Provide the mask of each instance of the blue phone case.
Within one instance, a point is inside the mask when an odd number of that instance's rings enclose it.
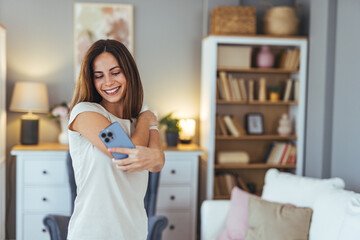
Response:
[[[114,147],[135,148],[135,145],[133,144],[131,140],[118,122],[115,122],[110,125],[101,131],[100,130],[99,136],[100,138],[106,146],[108,148]],[[128,157],[128,155],[127,154],[115,153],[111,153],[115,159],[123,159]]]

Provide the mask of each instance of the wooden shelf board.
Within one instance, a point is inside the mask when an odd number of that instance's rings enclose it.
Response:
[[[230,37],[234,37],[251,38],[255,38],[253,37],[259,38],[278,39],[286,38],[289,39],[298,39],[302,40],[303,39],[307,40],[308,38],[307,36],[289,35],[282,36],[276,35],[255,34],[254,34],[210,34],[208,35],[203,37],[203,39],[214,36],[215,37],[225,37],[223,36]]]
[[[296,105],[299,103],[296,101],[278,101],[274,102],[268,101],[248,101],[230,100],[223,100],[218,99],[217,102],[217,104],[230,104],[228,105],[234,104],[238,104],[255,105]]]
[[[296,140],[298,136],[294,135],[285,136],[275,135],[245,135],[237,137],[231,136],[224,136],[218,135],[217,137],[216,135],[216,140]]]
[[[292,69],[274,68],[225,68],[221,67],[216,69],[218,70],[216,71],[234,72],[238,72],[257,73],[283,73],[285,74],[298,73],[298,70],[296,69]]]
[[[296,164],[270,164],[262,163],[244,164],[232,164],[228,163],[230,164],[215,164],[215,169],[263,169],[276,168],[280,168],[284,169],[284,168],[288,169],[292,169],[296,168]]]

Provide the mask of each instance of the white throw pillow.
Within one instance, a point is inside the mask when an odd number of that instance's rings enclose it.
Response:
[[[309,240],[318,240],[322,239],[331,240],[338,240],[338,235],[339,237],[341,227],[345,217],[348,204],[350,200],[355,194],[354,192],[340,189],[333,189],[333,190],[319,196],[316,200],[313,206],[313,212],[310,230],[309,233]]]
[[[343,189],[345,185],[344,181],[339,178],[323,179],[319,179],[307,177],[299,176],[293,174],[280,172],[276,169],[269,169],[266,174],[265,178],[265,182],[263,190],[262,197],[265,200],[283,203],[288,203],[293,204],[299,207],[308,207],[312,208],[315,201],[317,197],[334,189]]]
[[[341,227],[338,240],[359,240],[360,238],[360,194],[355,194],[348,203],[346,211],[344,220]]]

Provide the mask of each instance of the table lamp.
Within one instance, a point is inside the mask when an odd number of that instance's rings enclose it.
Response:
[[[195,136],[195,120],[193,119],[180,119],[179,124],[182,130],[180,131],[179,136],[180,142],[186,144],[191,143],[192,138]]]
[[[39,117],[32,112],[43,113],[47,113],[49,110],[48,97],[46,85],[42,83],[30,82],[17,82],[14,89],[10,106],[10,111],[21,112],[28,112],[21,117],[21,135],[20,140],[21,144],[26,145],[34,145],[38,144],[39,121]]]

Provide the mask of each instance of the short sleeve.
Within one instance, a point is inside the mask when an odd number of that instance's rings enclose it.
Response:
[[[74,106],[74,107],[71,112],[68,125],[69,126],[80,113],[87,112],[95,112],[100,114],[107,118],[110,122],[110,117],[108,112],[100,105],[96,103],[88,102],[81,102]]]

